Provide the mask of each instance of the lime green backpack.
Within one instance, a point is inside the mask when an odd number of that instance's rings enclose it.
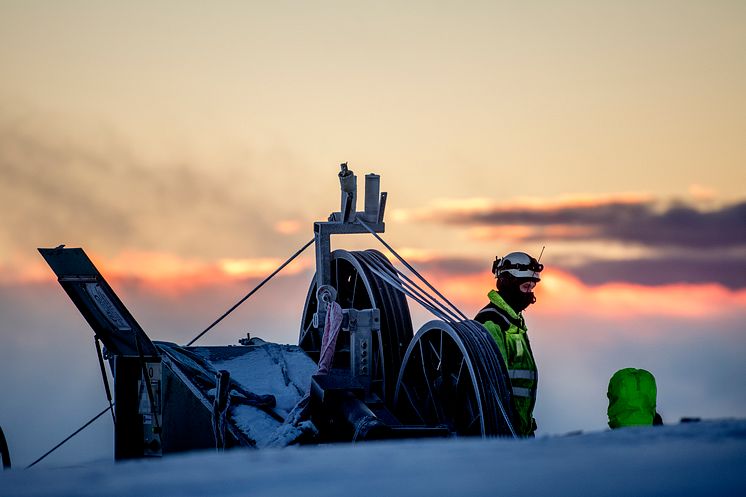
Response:
[[[610,378],[607,395],[609,402],[607,413],[609,426],[613,429],[626,426],[653,425],[656,414],[656,407],[657,389],[655,379],[650,372],[642,369],[628,368],[618,371]]]

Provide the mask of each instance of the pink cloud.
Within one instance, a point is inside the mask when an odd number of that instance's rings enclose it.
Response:
[[[680,284],[649,286],[620,283],[612,283],[595,286],[586,285],[570,274],[560,270],[549,268],[542,273],[542,280],[535,290],[539,302],[527,312],[547,317],[571,317],[590,316],[617,321],[643,317],[660,317],[706,319],[713,314],[737,313],[746,316],[746,290],[733,291],[717,284]],[[460,303],[463,308],[476,310],[486,303],[486,294],[494,285],[494,279],[486,272],[482,274],[459,276],[436,275],[433,280],[446,296]]]
[[[105,257],[90,251],[89,256],[107,281],[115,283],[125,283],[150,289],[154,293],[174,297],[193,290],[239,281],[264,278],[274,271],[283,261],[278,258],[225,258],[216,260],[182,257],[172,253],[129,250],[125,250],[113,257]],[[0,267],[0,284],[14,284],[41,283],[55,280],[54,274],[40,256],[33,258],[26,256],[11,261],[6,267]],[[296,260],[282,271],[283,276],[296,275],[308,270],[309,262],[305,260]]]

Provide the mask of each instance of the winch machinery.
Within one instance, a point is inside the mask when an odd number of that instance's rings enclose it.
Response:
[[[357,176],[343,163],[338,174],[341,193],[340,210],[313,224],[316,267],[301,314],[298,346],[277,344],[254,338],[242,339],[241,346],[205,347],[151,341],[81,248],[38,249],[105,349],[98,354],[115,425],[115,459],[145,457],[203,448],[258,447],[395,438],[461,436],[513,436],[509,381],[499,349],[485,329],[460,311],[382,239],[387,193],[381,192],[379,175],[365,175],[364,210],[357,211]],[[390,256],[376,250],[330,250],[333,235],[368,234],[380,241]],[[330,326],[327,314],[336,310],[336,342],[330,368],[322,372],[317,366]],[[409,304],[422,306],[435,316],[414,334]],[[108,361],[115,386],[111,396],[104,365]]]

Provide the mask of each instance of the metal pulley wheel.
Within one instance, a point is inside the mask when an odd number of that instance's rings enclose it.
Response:
[[[398,419],[404,424],[445,425],[453,433],[459,436],[510,436],[514,434],[511,422],[511,396],[507,371],[498,347],[485,328],[475,321],[448,323],[436,320],[426,323],[418,332],[409,345],[402,364],[394,398],[393,410]]]
[[[337,290],[336,300],[344,310],[352,308],[357,310],[376,309],[380,310],[380,330],[372,335],[371,378],[371,390],[387,403],[393,399],[394,391],[404,353],[413,333],[409,309],[405,295],[399,290],[393,288],[370,270],[369,264],[384,265],[393,271],[393,265],[379,252],[374,250],[356,251],[337,250],[331,253],[331,274],[330,283]],[[318,303],[316,279],[314,275],[305,303],[300,330],[299,344],[314,360],[318,362],[324,326],[323,322],[314,324],[314,315],[317,310]],[[338,339],[333,367],[342,368],[349,368],[349,334],[341,333]]]

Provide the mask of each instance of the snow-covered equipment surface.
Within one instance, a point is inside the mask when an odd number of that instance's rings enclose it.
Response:
[[[172,443],[164,448],[167,452],[182,449],[179,444],[188,444],[183,449],[209,448],[215,446],[214,436],[219,434],[197,429],[202,435],[202,444],[197,444],[196,434],[176,432],[169,433],[168,429],[183,429],[182,417],[190,417],[194,427],[197,417],[205,418],[198,426],[204,426],[209,421],[216,430],[222,430],[217,439],[223,440],[222,448],[239,445],[260,448],[275,446],[283,447],[297,442],[306,433],[313,433],[314,429],[307,421],[296,425],[285,423],[296,404],[308,393],[309,379],[316,370],[316,365],[299,346],[276,344],[253,338],[244,345],[224,347],[195,347],[185,348],[156,341],[156,345],[163,353],[163,366],[168,372],[164,378],[165,392],[180,392],[167,394],[163,403],[184,406],[192,403],[189,412],[173,413],[175,420],[163,419],[164,443]],[[219,372],[227,373],[230,382],[224,409],[214,409],[218,390],[216,378]],[[181,394],[183,398],[168,397]],[[182,391],[189,388],[188,394]]]

